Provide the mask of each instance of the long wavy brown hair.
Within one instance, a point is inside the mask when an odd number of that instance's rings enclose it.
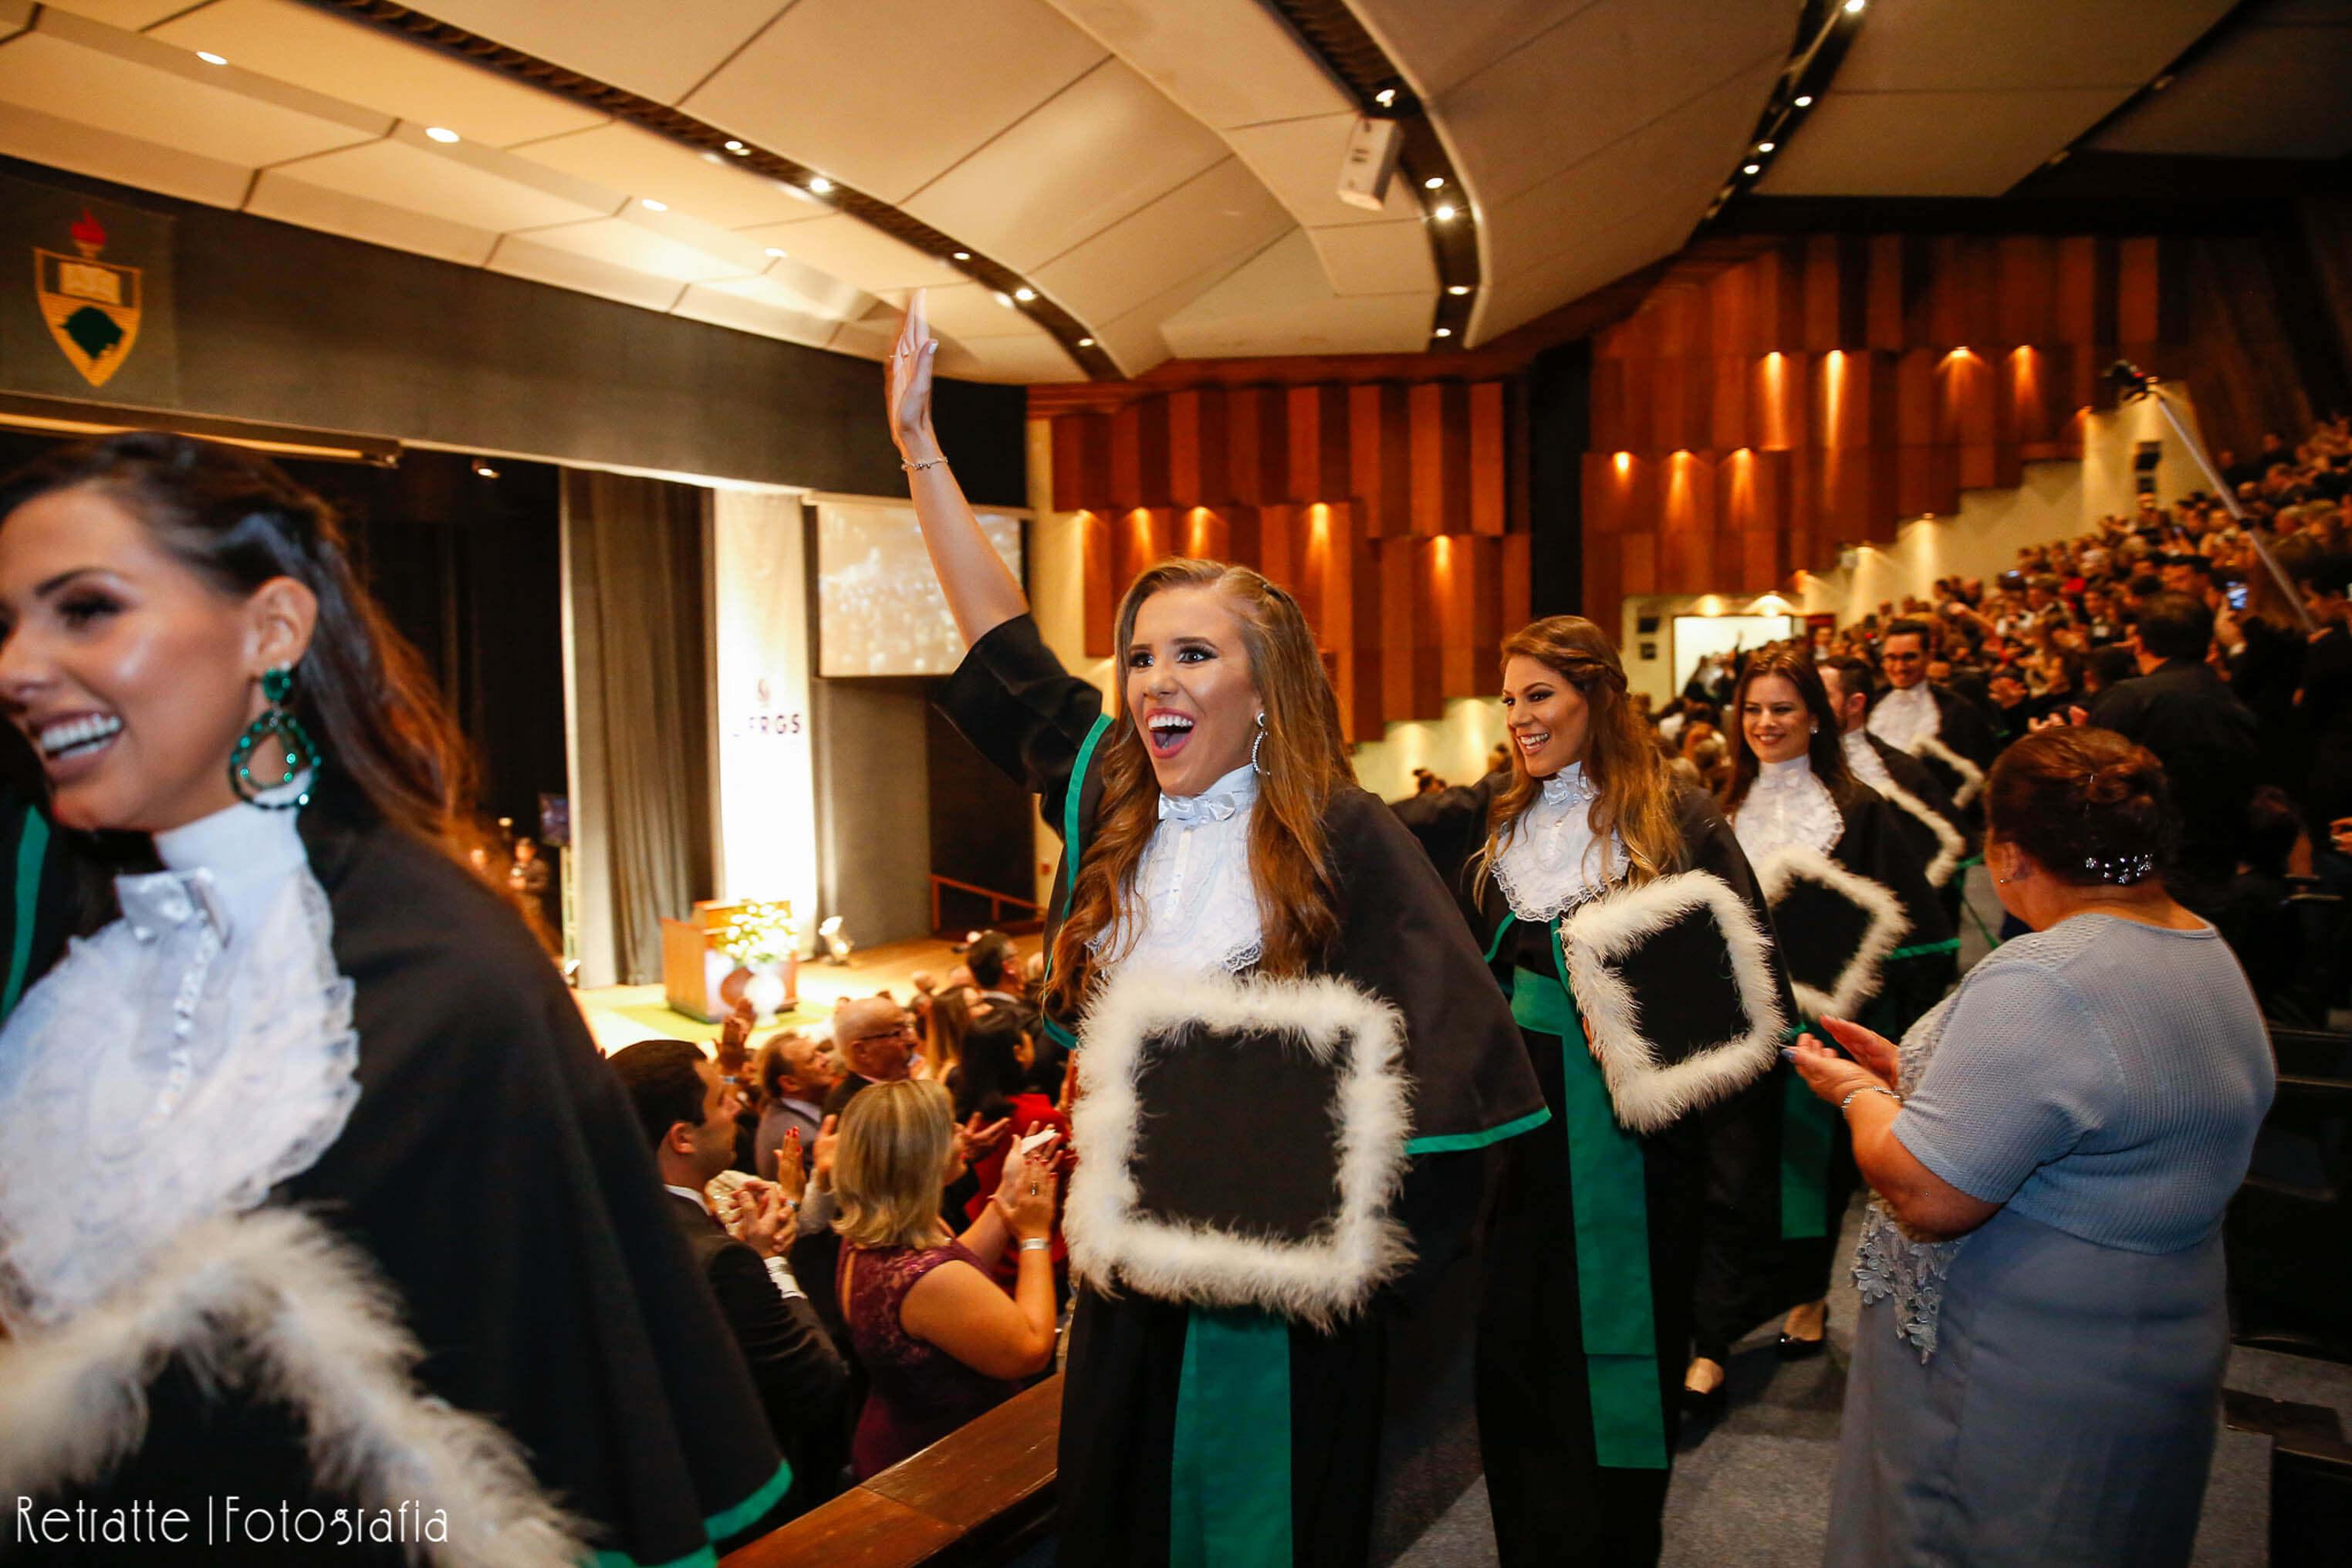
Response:
[[[1726,816],[1735,815],[1758,775],[1760,762],[1745,737],[1744,705],[1754,681],[1765,676],[1779,676],[1791,683],[1815,726],[1808,744],[1808,758],[1812,773],[1835,795],[1845,795],[1853,784],[1842,742],[1839,723],[1810,648],[1792,642],[1769,645],[1751,656],[1738,679],[1725,719],[1733,767],[1722,797]]]
[[[1069,910],[1054,941],[1054,973],[1045,996],[1048,1010],[1067,1016],[1082,1011],[1097,976],[1096,938],[1118,929],[1139,862],[1158,820],[1159,789],[1145,744],[1127,704],[1124,660],[1141,604],[1165,589],[1209,586],[1223,592],[1240,623],[1252,683],[1265,710],[1258,805],[1252,814],[1249,848],[1264,946],[1258,968],[1274,976],[1301,974],[1325,955],[1338,931],[1337,885],[1322,819],[1335,792],[1354,784],[1334,697],[1307,619],[1293,597],[1246,566],[1175,558],[1148,569],[1132,583],[1118,609],[1114,647],[1120,651],[1121,674],[1113,692],[1113,723],[1101,746],[1102,795],[1093,834],[1076,873]]]
[[[1597,625],[1581,616],[1561,616],[1537,620],[1504,639],[1499,662],[1506,670],[1512,657],[1531,658],[1576,688],[1588,706],[1589,724],[1583,763],[1587,779],[1597,791],[1590,819],[1596,843],[1605,842],[1612,829],[1625,845],[1629,882],[1638,885],[1676,869],[1685,849],[1668,776],[1648,727],[1629,699],[1622,661],[1612,642]],[[1474,895],[1480,893],[1513,828],[1539,795],[1540,781],[1528,772],[1523,750],[1509,746],[1512,778],[1490,805],[1486,842],[1475,860]]]

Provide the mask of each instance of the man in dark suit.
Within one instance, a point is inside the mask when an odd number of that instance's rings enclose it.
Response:
[[[1983,710],[1958,694],[1927,679],[1930,631],[1925,621],[1903,618],[1890,626],[1881,643],[1880,663],[1887,686],[1874,698],[1867,721],[1868,731],[1891,745],[1923,761],[1948,791],[1955,805],[1966,810],[1972,808],[1999,747],[1991,721]]]
[[[792,1207],[777,1190],[764,1190],[742,1241],[733,1237],[712,1210],[707,1184],[733,1163],[739,1096],[698,1046],[671,1038],[633,1044],[608,1058],[631,1097],[673,1201],[676,1215],[740,1348],[766,1409],[772,1433],[793,1468],[793,1512],[802,1511],[834,1493],[843,1458],[845,1364],[793,1275],[785,1256],[797,1232]]]
[[[2089,723],[2115,731],[2147,747],[2164,765],[2182,825],[2174,896],[2192,909],[2209,910],[2238,868],[2258,766],[2256,724],[2253,715],[2207,662],[2213,637],[2214,616],[2207,605],[2187,595],[2167,592],[2152,595],[2142,605],[2132,641],[2141,674],[2102,692],[2089,711]]]

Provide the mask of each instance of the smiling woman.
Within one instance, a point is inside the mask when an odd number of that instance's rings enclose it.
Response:
[[[249,453],[143,433],[64,450],[0,482],[0,707],[40,753],[57,820],[163,867],[114,880],[107,922],[27,992],[0,1036],[0,1489],[47,1504],[204,1510],[226,1493],[330,1510],[358,1501],[433,1516],[459,1562],[674,1562],[761,1521],[790,1485],[712,1304],[667,1214],[642,1136],[561,982],[509,907],[453,859],[442,834],[467,813],[462,750],[430,682],[352,574],[338,522],[323,504]],[[278,1533],[236,1543],[239,1562],[299,1561],[310,1552]]]
[[[928,545],[970,650],[941,705],[974,746],[1036,793],[1066,842],[1053,897],[1046,1028],[1076,1037],[1075,1171],[1064,1225],[1078,1297],[1067,1354],[1056,1490],[1060,1561],[1070,1568],[1191,1563],[1356,1565],[1370,1555],[1387,1410],[1423,1410],[1418,1425],[1448,1425],[1426,1403],[1469,1359],[1461,1310],[1433,1311],[1433,1298],[1467,1285],[1491,1145],[1546,1116],[1505,1008],[1425,858],[1378,801],[1355,784],[1314,637],[1296,600],[1254,571],[1207,561],[1168,560],[1141,573],[1120,604],[1116,641],[1123,674],[1109,708],[1047,649],[1010,574],[983,539],[929,426],[929,340],[919,293],[890,363],[887,403]]]

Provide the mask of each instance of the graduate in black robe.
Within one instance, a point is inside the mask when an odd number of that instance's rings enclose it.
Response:
[[[1851,1018],[1893,1039],[1943,996],[1954,975],[1958,945],[1902,813],[1852,774],[1832,703],[1814,663],[1800,650],[1763,650],[1744,671],[1732,712],[1734,767],[1726,807],[1769,900],[1802,1024],[1828,1016]],[[1694,1306],[1696,1357],[1721,1365],[1743,1331],[1776,1310],[1823,1301],[1842,1217],[1860,1181],[1842,1118],[1787,1067],[1719,1109],[1708,1198],[1709,1225]],[[1789,1359],[1819,1353],[1822,1337],[1784,1332],[1779,1349]]]
[[[1447,895],[1409,836],[1351,776],[1330,686],[1297,601],[1247,568],[1175,560],[1145,570],[1118,612],[1118,700],[1062,668],[964,501],[929,421],[930,340],[918,293],[891,358],[887,401],[925,540],[968,650],[940,706],[982,755],[1033,791],[1065,846],[1051,902],[1045,1031],[1072,1047],[1074,1172],[1064,1215],[1076,1299],[1063,1389],[1056,1523],[1064,1568],[1349,1568],[1370,1561],[1385,1487],[1444,1422],[1444,1372],[1467,1358],[1475,1293],[1473,1251],[1495,1150],[1548,1116],[1511,1024]]]
[[[1708,795],[1669,785],[1644,726],[1628,705],[1614,645],[1587,620],[1555,616],[1505,642],[1505,701],[1517,756],[1512,771],[1392,805],[1453,887],[1512,1009],[1554,1123],[1507,1145],[1507,1169],[1490,1246],[1479,1345],[1479,1428],[1501,1562],[1508,1565],[1655,1562],[1675,1445],[1708,1162],[1707,1109],[1768,1074],[1791,1010],[1760,892],[1739,847]],[[1592,813],[1615,768],[1656,795],[1666,827],[1654,876],[1637,880],[1622,834],[1594,831]],[[1499,800],[1518,790],[1531,796],[1498,856],[1480,865]],[[1614,971],[1586,949],[1612,943],[1625,956]],[[1580,722],[1591,739],[1560,751]]]
[[[745,1368],[684,1243],[625,1093],[596,1053],[573,999],[513,911],[431,837],[453,808],[451,731],[415,655],[390,636],[355,583],[325,509],[252,454],[173,437],[131,434],[58,454],[0,486],[0,596],[14,624],[11,657],[48,695],[19,721],[39,734],[49,712],[104,700],[122,728],[93,761],[49,732],[55,817],[71,829],[148,834],[163,867],[117,878],[111,917],[27,991],[0,1038],[0,1489],[80,1515],[64,1538],[45,1532],[33,1561],[121,1563],[125,1528],[180,1510],[172,1561],[222,1563],[435,1561],[524,1568],[712,1563],[716,1546],[756,1530],[791,1486]],[[163,667],[109,665],[106,638],[62,628],[46,583],[62,561],[100,564],[131,585],[110,612],[131,647],[164,615],[194,655]],[[251,698],[257,744],[246,752],[178,720]],[[163,515],[177,530],[171,556],[143,550]],[[201,595],[171,574],[211,574]]]

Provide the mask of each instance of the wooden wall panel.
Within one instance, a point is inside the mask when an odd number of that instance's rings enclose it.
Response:
[[[1394,383],[1374,383],[1348,388],[1351,495],[1361,510],[1367,532],[1379,537],[1399,536],[1411,531],[1415,451],[1412,444],[1406,387]]]
[[[1227,399],[1223,389],[1212,387],[1181,391],[1169,396],[1170,503],[1180,507],[1221,505],[1234,499],[1226,461],[1230,442],[1227,426]]]
[[[1412,532],[1425,537],[1470,531],[1470,426],[1468,389],[1461,383],[1439,382],[1416,384],[1410,393],[1410,418],[1412,436]]]
[[[1467,463],[1469,488],[1469,525],[1473,534],[1501,535],[1511,528],[1508,423],[1509,410],[1506,386],[1502,382],[1484,382],[1469,385],[1469,448]]]
[[[1051,423],[1052,485],[1055,506],[1065,510],[1107,510],[1114,504],[1109,465],[1109,416],[1101,414],[1081,413],[1058,416]]]

